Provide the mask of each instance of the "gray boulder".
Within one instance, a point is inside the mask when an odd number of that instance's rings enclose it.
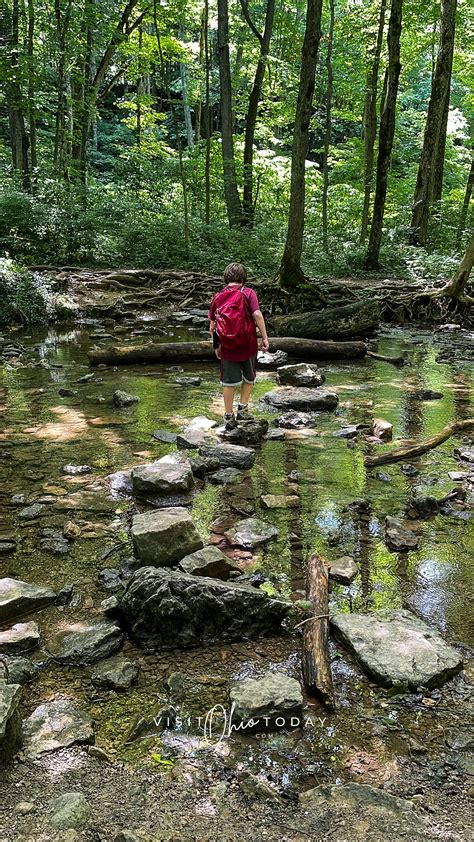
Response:
[[[202,548],[203,543],[188,511],[182,507],[174,507],[136,515],[133,519],[131,533],[136,555],[145,563],[160,566],[172,565],[185,556]]]
[[[461,656],[457,650],[447,644],[438,633],[409,611],[400,609],[385,613],[381,612],[370,614],[357,613],[337,614],[330,619],[331,627],[336,637],[342,641],[354,654],[367,674],[384,686],[438,687],[462,669],[463,664]]]
[[[269,352],[258,352],[257,360],[259,368],[268,369],[274,369],[287,363],[289,358],[288,354],[283,351],[279,350],[273,353]]]
[[[235,526],[225,532],[225,536],[231,545],[246,548],[254,548],[267,542],[278,535],[278,529],[274,526],[263,521],[257,518],[248,518],[241,521]]]
[[[40,641],[40,635],[39,628],[36,622],[30,622],[26,623],[19,623],[14,625],[10,628],[0,632],[0,653],[12,654],[16,654],[30,650],[38,646]]]
[[[301,726],[303,702],[303,697],[300,682],[282,673],[272,672],[259,679],[253,679],[249,678],[238,681],[230,688],[230,698],[232,714],[232,718],[247,725],[255,730],[264,730],[275,727],[284,728],[296,727]]]
[[[0,623],[7,622],[20,616],[25,613],[35,611],[55,601],[57,595],[49,588],[35,585],[11,578],[4,578],[0,580]]]
[[[238,426],[234,430],[222,432],[222,438],[231,443],[244,446],[256,444],[262,440],[268,431],[268,422],[264,419],[239,422]]]
[[[266,594],[247,585],[232,583],[170,570],[146,567],[138,569],[129,581],[121,603],[122,615],[132,634],[142,645],[149,649],[181,647],[185,648],[256,637],[274,633],[278,630],[289,608],[289,604],[268,598]]]
[[[344,556],[336,560],[330,562],[329,578],[341,584],[348,585],[354,580],[358,572],[358,566],[352,557],[348,556]]]
[[[416,810],[412,803],[404,799],[391,795],[382,789],[376,788],[366,784],[350,783],[340,785],[324,784],[300,794],[299,800],[298,827],[313,838],[320,837],[321,821],[328,828],[347,828],[347,832],[340,834],[341,838],[364,842],[378,842],[385,839],[408,839],[420,842],[434,837],[438,834],[431,827],[426,817]]]
[[[314,427],[317,419],[317,414],[304,412],[288,411],[279,416],[274,422],[278,427],[285,429],[298,429],[302,427]]]
[[[8,658],[2,658],[0,665],[0,681],[4,681],[11,684],[15,684],[24,685],[33,678],[37,670],[34,664],[24,657],[16,657]]]
[[[218,470],[209,477],[209,483],[217,485],[226,485],[239,482],[242,478],[242,472],[236,468],[223,468]]]
[[[239,567],[235,564],[220,550],[215,546],[209,545],[198,551],[187,556],[180,561],[179,566],[183,572],[193,575],[210,577],[227,581],[233,571],[242,572]]]
[[[105,689],[122,690],[126,690],[138,680],[139,672],[139,667],[135,662],[119,656],[105,660],[94,668],[91,674],[91,679],[94,686]]]
[[[264,395],[262,400],[276,410],[288,410],[292,409],[305,411],[320,410],[330,410],[335,408],[338,403],[338,398],[336,394],[325,390],[300,387],[282,387]]]
[[[207,458],[217,458],[221,468],[233,467],[242,470],[250,469],[255,464],[256,452],[252,449],[238,445],[228,444],[221,444],[217,445],[206,445],[200,449],[200,454]]]
[[[58,663],[70,665],[89,665],[108,657],[119,649],[123,643],[123,635],[118,625],[112,621],[104,619],[93,625],[88,625],[84,623],[75,623],[72,631],[65,631],[58,633],[48,645],[47,649]]]
[[[40,705],[33,712],[23,723],[23,727],[25,742],[25,752],[29,759],[35,759],[43,754],[70,746],[75,743],[86,744],[93,744],[94,738],[93,721],[89,714],[67,699],[61,699]]]
[[[52,800],[50,807],[50,824],[57,830],[64,830],[78,828],[85,824],[89,819],[91,812],[91,808],[84,795],[80,792],[66,792]]]
[[[419,538],[414,532],[405,526],[399,519],[387,516],[385,519],[385,538],[388,548],[397,551],[406,551],[416,549],[419,544]]]
[[[121,390],[116,390],[113,394],[112,398],[115,406],[119,408],[127,407],[131,405],[139,402],[139,397],[131,395]]]
[[[20,711],[21,689],[20,685],[11,683],[7,684],[4,680],[0,679],[0,764],[5,763],[11,759],[17,751],[21,748],[23,740],[22,733],[22,724]]]
[[[277,370],[277,381],[279,385],[286,386],[311,387],[320,387],[325,381],[325,377],[318,369],[317,364],[297,363],[299,364],[281,366]]]
[[[133,489],[138,494],[148,494],[158,496],[167,496],[189,492],[194,487],[194,477],[189,462],[180,462],[172,463],[159,461],[148,464],[139,465],[133,468],[131,473]]]
[[[196,450],[200,449],[200,448],[212,443],[213,439],[205,432],[198,430],[193,430],[186,432],[178,433],[176,440],[177,447],[181,449]]]
[[[471,463],[474,463],[474,448],[470,448],[466,446],[463,446],[454,448],[454,454],[459,460]]]

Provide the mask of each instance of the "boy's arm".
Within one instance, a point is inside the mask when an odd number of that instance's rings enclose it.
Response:
[[[262,351],[267,351],[269,347],[268,337],[265,322],[262,312],[259,310],[253,311],[253,318],[260,332],[262,339]]]
[[[210,322],[209,331],[212,338],[213,336],[215,331],[216,321],[211,319]]]

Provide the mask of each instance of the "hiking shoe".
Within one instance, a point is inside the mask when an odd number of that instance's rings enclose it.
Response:
[[[226,433],[237,428],[238,424],[234,413],[228,414],[226,413],[224,416],[224,426]]]
[[[255,421],[254,417],[250,413],[248,409],[248,405],[239,405],[237,412],[237,421]]]

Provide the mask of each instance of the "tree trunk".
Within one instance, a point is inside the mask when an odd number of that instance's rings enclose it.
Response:
[[[332,339],[359,335],[370,331],[379,324],[380,317],[378,304],[370,302],[358,302],[351,304],[333,308],[329,307],[319,311],[299,313],[269,319],[272,328],[280,335],[315,339]]]
[[[328,646],[329,630],[328,585],[328,569],[319,555],[315,554],[308,561],[306,591],[307,600],[311,602],[314,616],[304,622],[302,658],[302,669],[304,684],[310,694],[316,696],[320,696],[325,706],[330,709],[334,708],[334,692]]]
[[[334,28],[334,0],[329,0],[330,14],[330,20],[326,60],[327,80],[324,146],[322,174],[323,178],[322,205],[322,221],[323,247],[327,255],[329,255],[328,228],[328,197],[329,175],[328,162],[332,128],[331,121],[331,116],[333,89],[333,76],[332,59]]]
[[[439,48],[433,80],[425,127],[422,151],[418,171],[412,211],[411,230],[409,240],[412,245],[425,245],[428,237],[428,226],[431,207],[435,194],[436,169],[438,169],[438,194],[440,189],[439,179],[442,172],[439,160],[436,168],[437,154],[442,154],[444,164],[444,150],[449,102],[455,31],[455,19],[457,0],[441,0],[441,14]]]
[[[192,122],[188,96],[188,74],[187,65],[183,62],[179,62],[182,91],[182,96],[184,117],[186,134],[187,145],[189,149],[192,149],[194,145],[194,139]],[[180,26],[180,37],[183,38],[185,34]]]
[[[461,262],[452,279],[445,287],[436,294],[439,295],[447,295],[461,300],[465,300],[469,303],[473,303],[474,299],[464,295],[470,276],[474,262],[474,235],[473,235]]]
[[[472,160],[465,193],[456,236],[456,243],[458,249],[460,247],[464,233],[468,213],[474,184],[474,157]]]
[[[111,347],[103,350],[89,352],[89,360],[92,367],[102,364],[113,365],[131,365],[145,363],[170,363],[212,361],[216,361],[214,349],[209,341],[194,341],[194,342],[149,344],[138,346]],[[343,342],[321,341],[288,337],[275,337],[270,339],[270,352],[281,350],[295,357],[306,360],[339,359],[349,359],[366,357],[367,352],[367,345],[361,341]]]
[[[14,0],[11,12],[8,8],[4,8],[0,17],[0,34],[6,47],[5,54],[6,77],[5,98],[8,118],[13,170],[21,176],[22,185],[25,190],[29,191],[31,187],[28,153],[29,141],[25,126],[25,122],[23,109],[24,105],[20,79],[19,52],[19,5],[18,0]]]
[[[300,79],[296,111],[292,153],[289,215],[286,242],[279,272],[281,285],[293,290],[304,277],[301,267],[301,261],[303,245],[305,202],[305,168],[309,142],[309,131],[315,82],[315,75],[321,30],[321,22],[322,0],[307,0],[305,35],[302,49]]]
[[[205,132],[206,136],[205,157],[205,221],[206,225],[210,225],[210,170],[211,148],[211,121],[210,98],[210,66],[209,43],[209,0],[205,0],[204,15],[204,45],[205,67]]]
[[[34,44],[35,14],[33,0],[28,0],[27,5],[27,45],[28,67],[28,109],[29,131],[30,153],[31,171],[34,177],[37,167],[37,143],[35,101],[35,89]]]
[[[402,24],[402,12],[403,0],[392,0],[387,38],[388,52],[388,64],[386,74],[385,88],[386,92],[380,122],[375,196],[374,201],[373,215],[365,263],[366,269],[378,269],[388,178],[395,128],[396,107],[399,77],[401,68],[400,59],[400,39]]]
[[[233,132],[232,85],[230,65],[229,40],[228,0],[218,0],[218,40],[220,91],[221,137],[222,147],[223,169],[225,199],[229,223],[230,227],[242,224],[242,209],[237,184],[234,150]]]
[[[252,31],[260,42],[260,52],[252,88],[250,93],[246,121],[244,149],[243,215],[245,224],[252,226],[254,217],[255,205],[253,191],[253,151],[255,132],[259,106],[273,27],[275,8],[275,0],[267,0],[265,22],[262,36],[255,27],[250,17],[248,9],[248,0],[240,0],[243,14]]]
[[[373,171],[374,149],[377,127],[377,96],[379,69],[385,22],[386,0],[381,0],[379,15],[377,37],[371,66],[368,73],[366,87],[363,122],[364,146],[364,201],[362,213],[360,240],[361,245],[365,243],[367,235],[373,178]]]
[[[433,173],[433,193],[432,200],[434,204],[439,203],[442,197],[444,168],[445,154],[449,113],[449,90],[443,104],[443,111],[440,126],[440,140],[435,150]]]

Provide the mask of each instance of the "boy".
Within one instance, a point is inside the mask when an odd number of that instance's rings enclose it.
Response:
[[[247,278],[245,267],[239,263],[232,263],[225,268],[224,275],[225,287],[213,296],[209,311],[210,331],[214,345],[216,356],[220,361],[225,410],[224,421],[225,430],[229,431],[236,428],[239,421],[252,420],[248,410],[248,403],[255,379],[258,347],[256,326],[259,330],[262,338],[262,351],[268,351],[269,343],[264,319],[260,309],[256,293],[245,285]],[[240,400],[236,416],[233,409],[235,388],[240,385]]]

